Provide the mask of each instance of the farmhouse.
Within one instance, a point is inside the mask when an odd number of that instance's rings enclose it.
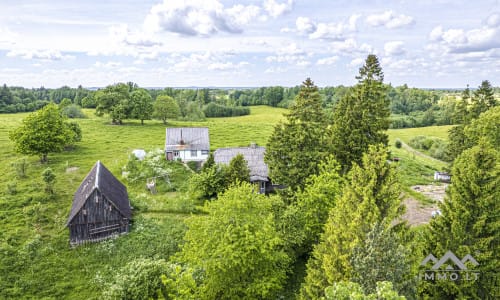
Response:
[[[251,143],[251,147],[221,148],[217,149],[214,153],[214,159],[215,163],[229,164],[232,158],[239,154],[242,154],[247,162],[250,172],[250,181],[259,185],[259,193],[266,193],[271,191],[273,187],[268,176],[268,168],[264,161],[265,147],[261,147]]]
[[[126,187],[114,177],[112,173],[98,160],[79,187],[74,196],[72,207],[68,218],[67,225],[69,228],[70,241],[71,245],[76,245],[88,242],[100,241],[119,234],[125,233],[129,231],[129,222],[131,218],[131,209]]]
[[[181,128],[167,128],[166,131],[165,154],[167,160],[174,160],[181,159],[183,162],[194,161],[201,163],[205,161],[208,157],[210,148],[209,135],[208,128],[204,127],[185,127]]]

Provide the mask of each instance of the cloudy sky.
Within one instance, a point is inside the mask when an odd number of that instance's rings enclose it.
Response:
[[[300,84],[306,77],[310,77],[320,86],[353,85],[358,69],[368,54],[373,53],[379,57],[387,82],[425,88],[478,86],[484,78],[496,86],[500,85],[500,0],[397,0],[256,0],[236,1],[214,0],[91,0],[79,1],[57,0],[0,0],[0,84],[17,85],[28,87],[59,87],[63,85],[97,87],[119,82],[132,81],[144,87],[185,86],[268,86],[272,85],[293,86]]]

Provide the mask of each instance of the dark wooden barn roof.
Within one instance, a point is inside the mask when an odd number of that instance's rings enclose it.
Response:
[[[269,181],[268,176],[268,168],[264,161],[265,147],[255,146],[257,145],[253,145],[249,147],[221,148],[217,149],[214,153],[214,159],[215,163],[220,163],[229,165],[230,161],[238,154],[242,154],[247,162],[250,173],[250,181]]]
[[[175,150],[210,150],[209,133],[207,127],[183,127],[181,128],[166,128],[166,138],[165,149],[170,151]]]
[[[120,211],[123,216],[130,219],[131,217],[131,210],[126,187],[99,161],[93,166],[93,167],[82,182],[74,196],[72,207],[67,222],[68,225],[81,209],[92,192],[97,189]]]

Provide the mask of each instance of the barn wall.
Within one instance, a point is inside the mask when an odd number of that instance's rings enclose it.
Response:
[[[123,217],[121,213],[97,190],[95,190],[87,199],[84,205],[70,223],[69,225],[70,235],[70,242],[73,244],[77,244],[88,241],[98,241],[112,236],[118,234],[128,232],[129,226],[129,220]]]

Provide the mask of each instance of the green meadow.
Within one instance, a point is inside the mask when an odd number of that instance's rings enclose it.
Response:
[[[0,299],[99,299],[106,285],[126,262],[134,258],[166,259],[179,249],[185,229],[183,219],[197,211],[195,205],[180,191],[150,195],[145,189],[143,183],[127,184],[132,202],[136,207],[131,233],[123,237],[92,245],[70,248],[65,223],[72,202],[72,198],[81,181],[96,161],[101,160],[120,180],[122,170],[132,150],[139,148],[147,150],[164,148],[166,126],[159,121],[150,120],[141,125],[139,121],[127,121],[121,126],[111,125],[108,118],[95,116],[93,110],[84,110],[88,118],[76,120],[82,128],[83,140],[72,150],[49,155],[49,163],[45,165],[40,164],[37,157],[25,157],[14,152],[13,145],[8,136],[9,132],[20,125],[27,114],[0,114],[0,183]],[[209,127],[211,151],[221,147],[245,146],[252,142],[265,146],[275,124],[283,118],[284,109],[257,106],[251,108],[251,115],[229,118],[215,118],[200,122],[169,121],[168,126],[196,126]],[[407,143],[414,135],[427,135],[446,139],[449,126],[393,130],[389,131],[392,155],[400,158],[398,164],[403,184],[407,186],[432,182],[433,171],[447,168],[446,163],[428,157],[410,149],[393,147],[396,137]],[[49,196],[44,193],[41,172],[49,166],[56,172],[55,195]],[[180,165],[172,164],[172,181],[185,185],[190,173]],[[25,178],[19,177],[12,163],[26,158],[28,166]]]

